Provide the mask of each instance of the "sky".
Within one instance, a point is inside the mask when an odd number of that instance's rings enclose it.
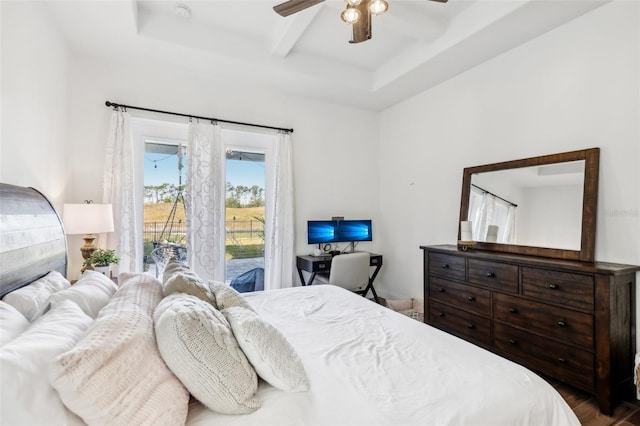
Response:
[[[171,183],[177,186],[179,181],[178,174],[178,166],[177,155],[145,153],[144,182],[145,186],[151,185],[156,186],[165,183]],[[248,161],[228,160],[226,165],[227,171],[227,181],[232,183],[232,185],[237,186],[241,185],[249,187],[256,185],[261,188],[265,188],[265,170],[264,163]],[[183,169],[182,179],[182,183],[185,184],[185,175]],[[184,159],[184,165],[186,168],[186,159]]]

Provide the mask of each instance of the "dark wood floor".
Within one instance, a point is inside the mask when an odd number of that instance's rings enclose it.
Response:
[[[605,415],[600,412],[594,397],[581,391],[550,379],[549,381],[563,397],[568,404],[575,413],[582,425],[587,426],[605,426],[610,425],[623,426],[640,426],[640,401],[636,400],[630,401],[624,401],[617,405],[612,416]]]

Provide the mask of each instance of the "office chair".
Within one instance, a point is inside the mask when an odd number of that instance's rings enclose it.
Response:
[[[352,253],[337,255],[332,258],[330,271],[328,279],[324,276],[316,275],[317,281],[339,286],[352,291],[365,297],[369,290],[371,290],[375,300],[378,304],[378,298],[374,288],[370,281],[369,273],[370,269],[370,257],[369,253],[363,252]]]

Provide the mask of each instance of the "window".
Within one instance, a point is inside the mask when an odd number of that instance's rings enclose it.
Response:
[[[226,151],[226,266],[226,281],[230,281],[244,273],[259,268],[264,269],[264,251],[265,235],[264,231],[265,217],[265,152],[250,151],[246,149],[240,150],[227,146]]]
[[[137,198],[140,209],[140,226],[144,248],[144,270],[159,276],[153,257],[154,250],[160,245],[170,245],[177,250],[183,250],[186,256],[186,217],[184,197],[184,185],[186,181],[186,152],[188,124],[135,118],[132,121],[132,133],[137,146],[136,158],[140,166],[136,172],[136,181],[142,183],[137,190]],[[258,268],[264,269],[264,242],[269,230],[265,228],[265,208],[272,190],[268,184],[269,178],[266,165],[271,161],[271,150],[275,142],[276,135],[226,129],[222,129],[222,140],[226,150],[225,173],[227,187],[225,221],[226,229],[225,280],[229,282],[242,273]],[[184,156],[181,163],[179,152]]]

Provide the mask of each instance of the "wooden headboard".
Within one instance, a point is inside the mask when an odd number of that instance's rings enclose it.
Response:
[[[55,270],[66,276],[67,260],[67,243],[61,219],[55,209],[46,197],[36,189],[4,184],[0,183],[0,297],[45,275],[51,270]]]

